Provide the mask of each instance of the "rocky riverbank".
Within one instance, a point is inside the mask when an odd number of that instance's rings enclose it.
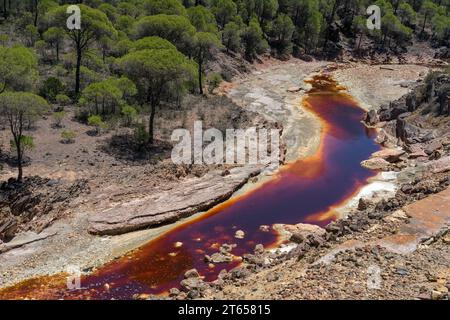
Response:
[[[369,198],[361,198],[357,207],[344,218],[330,224],[324,229],[307,225],[276,226],[283,236],[284,242],[278,250],[266,250],[257,244],[254,254],[243,255],[243,265],[228,272],[222,272],[217,280],[212,283],[206,283],[192,270],[185,275],[186,279],[181,284],[182,291],[171,290],[171,297],[177,299],[193,298],[220,299],[448,299],[450,284],[450,235],[449,231],[450,215],[450,145],[449,141],[450,123],[448,116],[450,76],[442,73],[431,73],[424,81],[415,85],[412,91],[399,99],[368,112],[366,120],[367,125],[379,128],[378,142],[387,147],[362,164],[379,171],[396,171],[398,189],[393,196],[387,198],[374,195]]]

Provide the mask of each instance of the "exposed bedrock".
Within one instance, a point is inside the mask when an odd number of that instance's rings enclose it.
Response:
[[[200,178],[196,178],[184,180],[172,189],[166,190],[140,197],[128,202],[118,204],[112,207],[91,215],[89,219],[89,232],[98,235],[115,235],[138,230],[150,227],[174,222],[199,212],[205,211],[229,198],[252,177],[261,172],[262,166],[246,166],[231,169],[224,172],[219,170],[213,171]]]
[[[439,159],[443,154],[443,150],[449,145],[450,137],[450,122],[448,117],[450,113],[449,102],[450,104],[450,75],[443,73],[431,73],[424,82],[416,87],[408,94],[388,105],[382,105],[378,111],[373,110],[367,113],[365,121],[368,125],[382,128],[378,137],[377,141],[387,147],[391,147],[397,144],[404,146],[409,158],[421,160],[432,160]]]

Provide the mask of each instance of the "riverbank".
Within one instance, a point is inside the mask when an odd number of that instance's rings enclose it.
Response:
[[[388,148],[374,154],[367,163],[391,176],[398,189],[389,195],[363,194],[356,208],[348,210],[346,217],[328,225],[325,229],[310,229],[303,225],[281,227],[285,234],[285,250],[281,250],[274,260],[273,250],[258,250],[251,259],[245,259],[241,274],[246,276],[237,279],[232,273],[221,275],[221,285],[205,290],[202,296],[207,299],[397,299],[447,300],[450,286],[450,236],[449,232],[450,214],[450,165],[449,100],[447,87],[450,82],[450,76],[441,73],[427,78],[405,96],[369,114],[366,119],[368,124],[379,128],[378,141]]]

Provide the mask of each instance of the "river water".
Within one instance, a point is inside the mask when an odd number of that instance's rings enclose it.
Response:
[[[204,261],[204,256],[218,251],[219,246],[225,243],[237,245],[231,253],[236,256],[252,252],[256,244],[262,244],[267,248],[277,243],[278,237],[273,229],[261,230],[261,225],[308,223],[324,226],[336,218],[335,209],[352,197],[375,173],[361,167],[360,163],[380,148],[374,141],[375,132],[365,127],[361,122],[364,112],[351,97],[342,90],[332,79],[325,76],[317,76],[310,81],[313,87],[303,101],[303,106],[317,117],[322,126],[322,134],[320,146],[315,154],[285,166],[272,179],[253,191],[223,203],[196,219],[180,225],[128,255],[104,266],[81,280],[82,290],[67,291],[62,281],[43,278],[37,282],[25,282],[0,292],[0,297],[27,297],[50,298],[131,299],[133,295],[142,293],[161,294],[173,287],[177,287],[186,270],[196,268],[206,280],[214,280],[222,269],[230,270],[240,264],[237,259],[229,263],[219,263],[212,266]],[[234,238],[236,230],[242,230],[246,233],[243,239]]]

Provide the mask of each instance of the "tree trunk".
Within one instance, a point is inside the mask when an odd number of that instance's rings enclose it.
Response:
[[[151,111],[149,121],[149,144],[153,144],[154,142],[154,121],[156,110],[156,104],[157,103],[153,102],[151,104]]]
[[[199,91],[202,96],[204,94],[202,84],[202,63],[201,59],[199,59],[198,68],[198,73],[199,87]]]
[[[57,42],[56,45],[56,54],[57,62],[59,62],[59,42]]]
[[[361,43],[362,41],[363,33],[361,33],[359,39],[357,48],[357,52],[361,51],[360,50]]]
[[[79,97],[78,96],[80,91],[80,70],[81,66],[82,54],[81,49],[77,49],[77,56],[76,71],[76,75],[75,92],[75,96]]]
[[[6,0],[3,0],[3,15],[4,19],[7,19],[8,13]]]
[[[17,180],[18,182],[22,182],[23,177],[22,158],[21,140],[20,137],[22,136],[18,135],[20,136],[15,136],[14,139],[16,146],[17,156],[18,174]]]
[[[37,26],[38,16],[38,0],[34,0],[34,24],[35,28]]]
[[[424,31],[426,24],[427,19],[427,15],[425,15],[424,18],[423,26],[422,27],[421,34],[425,33],[424,32]]]

